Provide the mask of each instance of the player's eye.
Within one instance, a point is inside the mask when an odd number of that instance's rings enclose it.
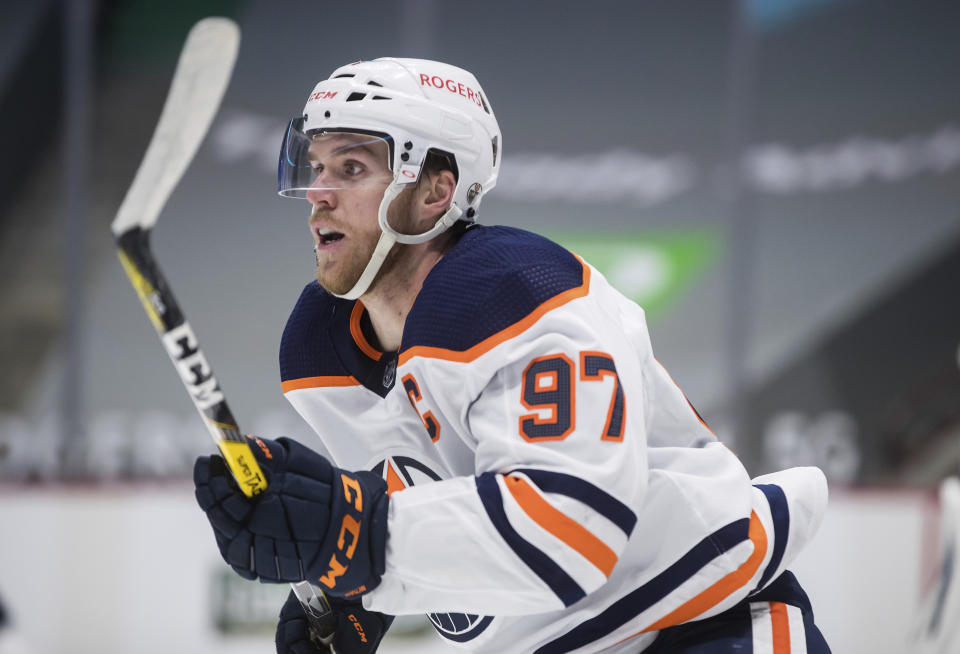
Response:
[[[323,164],[317,161],[310,161],[309,164],[311,168],[314,172],[318,174],[322,172],[323,168]]]
[[[345,161],[342,168],[343,173],[349,177],[354,177],[359,175],[366,171],[364,166],[358,162],[354,161]]]

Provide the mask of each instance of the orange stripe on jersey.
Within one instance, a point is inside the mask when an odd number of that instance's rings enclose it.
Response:
[[[786,604],[780,602],[770,602],[770,614],[772,626],[772,636],[773,654],[791,654],[789,623]]]
[[[618,559],[617,555],[604,543],[581,525],[550,505],[531,485],[520,478],[505,475],[504,479],[511,494],[527,515],[539,525],[579,553],[596,567],[609,577]]]
[[[659,630],[694,619],[718,604],[734,592],[749,582],[761,565],[767,550],[767,536],[756,513],[752,511],[747,535],[754,545],[754,551],[742,565],[693,598],[642,631],[619,642],[622,642],[642,633]]]
[[[364,310],[363,304],[358,300],[354,305],[349,322],[351,334],[355,343],[363,353],[378,362],[383,354],[377,350],[368,342],[363,334],[360,324],[360,320]]]
[[[754,551],[738,569],[730,573],[696,596],[673,611],[669,614],[643,631],[658,630],[691,620],[713,607],[745,584],[752,578],[762,562],[767,550],[767,538],[756,512],[751,512],[748,535],[754,546]]]
[[[400,353],[397,365],[402,365],[411,359],[418,356],[429,358],[441,359],[464,363],[472,361],[498,345],[519,335],[528,329],[547,313],[573,300],[587,295],[589,291],[590,267],[578,256],[582,265],[583,279],[582,285],[567,290],[543,302],[524,318],[487,338],[464,351],[428,346],[413,346]]]
[[[308,388],[333,387],[341,387],[361,385],[359,381],[352,376],[326,376],[308,377],[282,381],[281,386],[284,393],[299,389]]]

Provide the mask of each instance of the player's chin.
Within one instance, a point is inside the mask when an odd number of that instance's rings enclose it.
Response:
[[[339,274],[335,271],[324,269],[318,266],[316,273],[316,278],[321,287],[331,294],[340,295],[345,294],[351,290],[359,279],[359,274]]]

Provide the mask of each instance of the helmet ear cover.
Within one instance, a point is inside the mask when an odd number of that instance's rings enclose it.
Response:
[[[459,182],[459,170],[456,163],[455,157],[450,153],[434,148],[432,148],[427,151],[420,173],[421,178],[425,174],[431,175],[445,170],[452,171],[455,180]]]

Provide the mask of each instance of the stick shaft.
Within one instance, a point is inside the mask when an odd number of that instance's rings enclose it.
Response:
[[[226,399],[190,325],[186,320],[170,287],[153,257],[149,245],[149,231],[134,227],[117,239],[120,260],[140,298],[146,312],[204,423],[244,493],[250,498],[266,489],[267,482],[227,403]]]
[[[210,366],[170,287],[153,257],[149,245],[149,231],[133,227],[117,239],[119,258],[148,316],[179,374],[188,394],[240,487],[249,498],[267,490],[267,481],[246,439],[242,435]],[[321,589],[304,580],[290,585],[302,605],[310,626],[310,637],[320,650],[325,652],[337,625],[337,618]]]

